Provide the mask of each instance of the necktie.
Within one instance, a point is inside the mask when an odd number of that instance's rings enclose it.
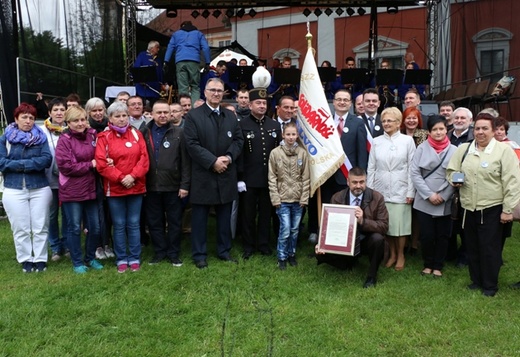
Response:
[[[354,206],[360,206],[360,198],[358,197],[357,196],[354,200]]]
[[[372,136],[374,133],[374,118],[372,117],[367,118],[369,119],[369,123],[370,129]]]
[[[345,118],[341,117],[340,116],[339,121],[337,128],[339,135],[341,136],[343,132],[344,123],[344,119]]]

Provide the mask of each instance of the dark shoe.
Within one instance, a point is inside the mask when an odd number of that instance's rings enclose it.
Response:
[[[242,255],[242,257],[244,260],[248,260],[253,254],[253,252],[251,251],[244,251]]]
[[[368,288],[375,287],[377,282],[375,278],[369,277],[368,277],[365,282],[363,286],[363,288]]]
[[[497,291],[495,290],[482,290],[482,295],[486,296],[487,297],[493,297],[495,296]]]
[[[270,256],[272,255],[272,251],[270,250],[261,250],[260,253],[261,255],[266,256]]]
[[[219,257],[219,259],[226,262],[238,264],[238,261],[230,256],[225,256],[227,257]]]
[[[470,284],[466,287],[470,290],[476,290],[480,289],[480,286],[478,284],[474,283]]]
[[[195,262],[196,267],[199,269],[204,269],[208,267],[208,265],[205,259],[201,260],[199,260]]]
[[[288,259],[289,264],[292,266],[297,266],[298,264],[296,260],[295,256],[289,256]]]
[[[177,267],[181,267],[183,264],[182,260],[178,258],[173,258],[169,261],[171,261],[172,266]]]
[[[285,260],[278,260],[278,268],[281,270],[285,270],[286,268],[287,261]]]
[[[22,269],[23,273],[30,273],[34,271],[33,263],[28,261],[22,263]]]
[[[155,256],[152,260],[150,260],[148,264],[151,265],[155,265],[159,264],[163,259],[164,261],[164,257],[159,257]]]
[[[46,262],[37,262],[33,264],[34,266],[34,271],[37,272],[43,272],[47,270]]]
[[[518,282],[516,283],[511,285],[511,288],[518,289],[520,289],[520,282]]]

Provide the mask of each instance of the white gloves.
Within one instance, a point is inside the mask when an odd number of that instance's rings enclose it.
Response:
[[[239,181],[237,184],[237,188],[239,193],[247,191],[246,185],[244,181]]]

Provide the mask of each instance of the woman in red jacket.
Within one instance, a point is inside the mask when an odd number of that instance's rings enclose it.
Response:
[[[149,168],[149,160],[145,142],[141,133],[130,126],[128,116],[128,108],[124,103],[114,102],[108,109],[109,124],[105,131],[98,134],[98,138],[95,157],[98,171],[103,178],[104,189],[113,222],[113,236],[118,272],[123,273],[129,269],[137,272],[140,268],[140,257],[141,249],[139,224],[141,207],[143,196],[146,190],[145,176]]]

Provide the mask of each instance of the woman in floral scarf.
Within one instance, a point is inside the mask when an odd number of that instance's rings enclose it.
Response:
[[[47,247],[47,241],[49,222],[49,209],[52,198],[52,193],[44,171],[51,166],[52,158],[46,137],[42,130],[35,125],[36,108],[26,103],[22,103],[14,111],[15,122],[7,127],[4,135],[0,137],[0,169],[4,177],[4,191],[2,199],[12,229],[18,263],[22,263],[22,272],[27,273],[34,271],[41,272],[46,271],[46,264],[48,256]]]

